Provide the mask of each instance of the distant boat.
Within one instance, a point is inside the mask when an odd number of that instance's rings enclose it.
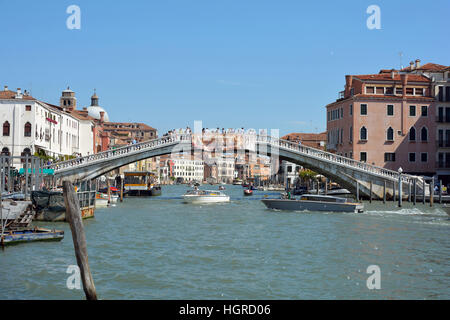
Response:
[[[150,190],[150,195],[153,196],[159,196],[163,193],[162,192],[161,186],[157,185],[159,186],[152,186]]]
[[[64,231],[44,229],[42,228],[31,228],[33,229],[17,230],[5,231],[2,238],[0,240],[1,245],[9,245],[16,244],[24,242],[39,241],[61,241],[64,237]]]
[[[301,211],[305,210],[312,211],[345,212],[353,212],[357,213],[362,212],[364,208],[363,204],[350,202],[350,200],[346,198],[342,198],[338,197],[321,195],[306,194],[301,196],[300,200],[292,199],[266,199],[260,200],[265,204],[267,208],[272,209],[296,211]]]
[[[231,198],[227,195],[219,191],[215,190],[189,190],[183,195],[183,199],[185,203],[199,204],[210,203],[229,202]]]
[[[225,190],[226,188],[225,187],[221,185],[220,187],[219,185],[219,190]]]
[[[101,207],[107,207],[109,202],[109,198],[108,195],[103,193],[97,192],[96,195],[95,202],[95,206],[96,208]]]
[[[250,189],[245,189],[244,192],[244,196],[252,196],[253,195],[253,191]]]

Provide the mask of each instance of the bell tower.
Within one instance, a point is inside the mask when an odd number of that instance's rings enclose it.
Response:
[[[75,96],[75,92],[69,89],[71,88],[67,87],[67,89],[62,91],[62,95],[60,99],[60,107],[64,109],[64,110],[68,110],[71,111],[76,109],[76,104],[77,100]]]

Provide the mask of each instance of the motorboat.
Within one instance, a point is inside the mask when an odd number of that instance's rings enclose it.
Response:
[[[244,196],[249,196],[253,195],[253,190],[249,189],[245,189],[244,192]]]
[[[183,195],[183,199],[185,203],[195,203],[193,204],[202,203],[210,203],[229,202],[231,198],[227,195],[219,191],[215,190],[189,190]]]
[[[96,195],[95,202],[95,206],[96,208],[101,207],[107,207],[109,202],[109,198],[108,195],[103,193],[97,192]]]
[[[220,187],[219,185],[219,190],[225,190],[226,189],[222,184]]]
[[[280,210],[301,211],[307,210],[310,211],[345,212],[351,212],[358,213],[363,212],[364,208],[363,203],[355,203],[350,200],[351,199],[332,196],[322,195],[304,194],[298,199],[293,198],[291,199],[262,199],[261,201],[265,204],[267,208]]]

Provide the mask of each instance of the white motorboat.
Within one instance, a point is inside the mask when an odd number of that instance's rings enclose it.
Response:
[[[95,200],[95,206],[96,208],[101,207],[107,207],[109,202],[109,199],[107,194],[102,194],[104,193],[97,192]]]
[[[183,199],[185,203],[201,204],[208,203],[212,203],[229,202],[231,198],[227,195],[219,191],[215,190],[189,190],[183,195]]]

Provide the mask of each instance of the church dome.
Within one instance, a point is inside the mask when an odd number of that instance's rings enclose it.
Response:
[[[109,118],[108,114],[102,107],[98,106],[90,106],[87,108],[88,114],[88,115],[98,120],[100,120],[100,112],[105,112],[104,115],[104,122],[109,122]]]
[[[107,112],[101,107],[98,104],[99,99],[96,93],[96,91],[94,88],[94,94],[95,95],[91,96],[91,107],[90,105],[87,109],[88,111],[88,115],[98,120],[100,120],[101,116],[100,117],[100,112],[104,111],[104,122],[109,122],[109,117]]]

